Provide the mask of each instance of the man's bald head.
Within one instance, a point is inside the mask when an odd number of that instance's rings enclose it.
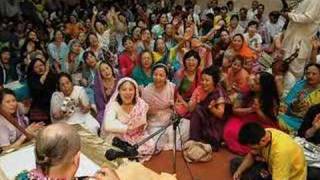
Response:
[[[48,172],[51,167],[59,165],[64,165],[72,162],[73,159],[77,154],[80,150],[80,137],[76,130],[71,126],[67,124],[63,123],[56,123],[46,127],[40,131],[36,138],[35,152],[36,156],[36,163],[43,171]]]

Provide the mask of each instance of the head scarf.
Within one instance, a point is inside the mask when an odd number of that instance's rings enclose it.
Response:
[[[124,78],[120,79],[118,82],[114,93],[110,99],[109,103],[106,106],[105,114],[108,114],[108,110],[109,112],[115,104],[116,103],[118,103],[117,98],[119,94],[119,89],[122,84],[127,81],[128,81],[134,84],[135,90],[135,96],[136,102],[132,110],[129,114],[128,118],[117,119],[123,123],[128,125],[129,129],[133,129],[147,124],[146,118],[140,118],[146,115],[149,108],[148,104],[141,99],[140,97],[138,85],[134,79],[127,77]]]
[[[247,43],[243,37],[242,41],[243,39],[243,43],[242,46],[240,50],[236,50],[235,51],[234,46],[232,41],[230,45],[233,50],[238,53],[238,54],[246,59],[256,59],[257,57],[257,55],[252,51]]]

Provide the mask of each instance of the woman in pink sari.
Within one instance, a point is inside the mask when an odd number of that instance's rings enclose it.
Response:
[[[150,108],[148,112],[148,131],[150,134],[155,132],[163,127],[165,127],[171,123],[173,115],[174,94],[175,88],[175,84],[168,80],[169,71],[166,65],[162,64],[158,64],[153,67],[153,82],[147,86],[142,90],[142,98],[148,103]],[[156,146],[158,150],[169,150],[173,148],[173,129],[170,125],[163,134],[160,134],[153,139],[157,142]],[[189,121],[181,118],[179,125],[181,132],[182,139],[183,141],[188,139],[189,129]],[[179,143],[177,146],[180,150],[180,140],[176,141]]]
[[[139,97],[139,91],[137,83],[133,79],[125,77],[118,81],[117,87],[109,102],[106,107],[104,117],[101,134],[107,141],[111,142],[114,137],[117,137],[133,145],[141,141],[146,138],[148,134],[146,130],[147,124],[147,114],[149,107],[147,103]],[[144,144],[139,147],[138,150],[140,156],[145,156],[141,160],[147,160],[152,156],[150,156],[154,151],[154,141],[151,139]]]
[[[260,124],[265,128],[279,128],[277,117],[277,114],[279,110],[279,95],[276,86],[274,78],[272,74],[265,72],[261,72],[256,75],[252,78],[250,78],[250,88],[253,94],[249,94],[247,97],[240,99],[242,100],[233,104],[233,110],[234,116],[228,119],[228,120],[224,127],[223,137],[229,149],[233,152],[239,154],[244,155],[248,153],[250,149],[246,146],[241,145],[238,141],[238,134],[242,126],[247,123],[251,122],[255,122]]]

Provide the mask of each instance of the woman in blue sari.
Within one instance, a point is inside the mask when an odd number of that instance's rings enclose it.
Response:
[[[282,112],[279,116],[279,120],[281,127],[290,131],[296,131],[301,127],[302,119],[309,108],[314,105],[320,103],[320,65],[312,63],[307,65],[305,69],[305,79],[296,82],[296,83],[287,96],[284,100],[284,104],[282,106]]]

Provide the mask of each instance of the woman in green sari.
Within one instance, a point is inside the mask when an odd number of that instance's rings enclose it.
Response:
[[[132,73],[132,78],[136,81],[139,86],[146,86],[150,83],[152,82],[152,66],[154,62],[151,52],[146,50],[141,53],[141,61],[134,69]]]
[[[305,79],[296,82],[296,83],[287,96],[284,100],[282,107],[282,111],[279,116],[279,121],[282,128],[291,131],[296,131],[301,127],[302,119],[309,108],[314,105],[320,103],[320,65],[313,63],[307,65],[305,69]]]

